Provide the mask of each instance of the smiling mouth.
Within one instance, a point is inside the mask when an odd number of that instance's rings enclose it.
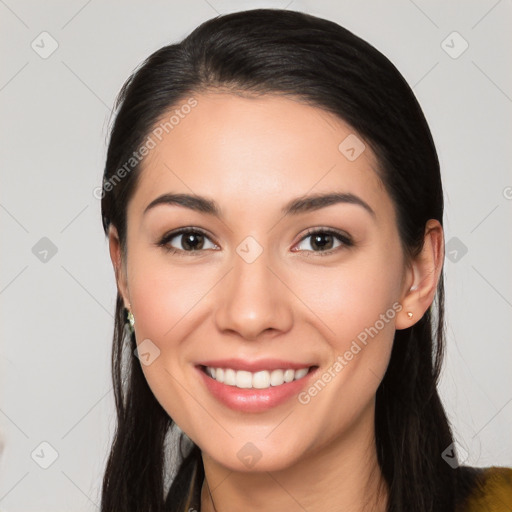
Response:
[[[306,367],[298,369],[286,369],[264,370],[255,372],[251,372],[243,370],[236,370],[229,368],[216,368],[208,366],[200,365],[200,369],[207,375],[214,380],[220,383],[242,389],[266,389],[283,385],[298,380],[302,379],[312,371],[319,367],[315,366]]]

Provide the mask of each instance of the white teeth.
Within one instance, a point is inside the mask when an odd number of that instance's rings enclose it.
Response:
[[[295,380],[302,378],[307,374],[309,370],[308,368],[303,368],[305,369],[300,369],[296,371],[295,372]]]
[[[288,382],[294,381],[295,371],[291,369],[288,369],[284,371],[284,382],[288,383]]]
[[[252,387],[255,388],[260,389],[264,389],[269,387],[271,383],[271,380],[270,375],[268,371],[261,371],[254,373],[252,376]]]
[[[251,388],[252,386],[252,375],[250,372],[246,371],[237,371],[236,374],[236,387],[243,388]]]
[[[236,372],[232,369],[225,369],[224,372],[224,377],[223,382],[228,385],[235,386],[236,386]]]
[[[273,386],[281,385],[284,381],[284,374],[283,370],[277,369],[278,370],[273,370],[270,374],[270,384]]]
[[[290,369],[283,370],[279,369],[271,371],[264,370],[253,373],[246,371],[220,368],[206,367],[206,373],[211,377],[221,383],[232,386],[244,389],[248,389],[252,388],[259,389],[265,389],[271,386],[277,386],[297,380],[306,376],[309,371],[309,367],[296,370]]]

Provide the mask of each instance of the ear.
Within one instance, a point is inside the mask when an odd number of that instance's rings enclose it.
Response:
[[[127,283],[126,270],[126,262],[125,262],[122,254],[122,250],[117,230],[112,224],[109,227],[108,240],[109,238],[109,250],[111,259],[114,269],[117,286],[118,290],[124,301],[125,308],[130,309],[130,302]]]
[[[432,303],[434,299],[444,260],[444,238],[443,229],[438,220],[431,219],[426,223],[423,248],[410,264],[406,274],[400,302],[403,308],[397,316],[395,325],[396,329],[404,329],[410,327],[420,320]],[[408,313],[412,313],[412,317],[408,317]]]

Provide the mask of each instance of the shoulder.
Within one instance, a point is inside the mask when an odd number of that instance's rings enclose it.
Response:
[[[474,478],[464,500],[458,504],[456,512],[508,512],[512,510],[512,468],[492,466],[484,468],[465,468],[473,472]]]

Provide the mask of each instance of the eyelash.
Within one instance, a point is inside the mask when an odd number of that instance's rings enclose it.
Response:
[[[333,236],[343,244],[336,248],[325,251],[294,251],[298,252],[313,253],[314,255],[325,256],[331,255],[344,248],[349,248],[355,245],[352,239],[347,235],[336,230],[325,228],[310,228],[298,243],[299,244],[309,237],[318,234],[323,234]],[[193,234],[200,234],[208,238],[210,238],[206,232],[199,228],[190,228],[184,228],[166,234],[162,238],[156,245],[163,248],[166,252],[180,256],[196,256],[200,254],[193,254],[196,253],[200,253],[204,250],[198,250],[186,251],[168,246],[168,243],[174,238],[180,235]],[[306,257],[310,257],[313,255],[309,255]]]

